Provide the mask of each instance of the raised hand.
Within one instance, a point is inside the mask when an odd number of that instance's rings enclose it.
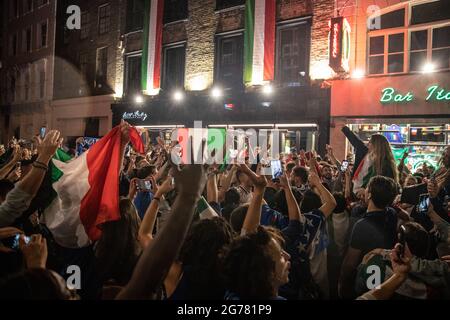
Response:
[[[172,183],[173,178],[169,176],[168,176],[164,182],[158,187],[157,186],[157,191],[153,194],[160,196],[167,194],[169,192],[174,189],[175,185],[173,184]],[[152,176],[153,181],[152,182],[153,185],[154,178]],[[155,184],[156,186],[156,183]]]
[[[280,177],[279,186],[284,190],[288,190],[290,187],[290,182],[288,177],[286,173],[285,173]]]
[[[28,244],[25,243],[24,236],[19,237],[19,247],[22,252],[24,256],[27,268],[31,269],[32,268],[45,268],[48,254],[47,247],[46,239],[41,236],[43,235],[37,234],[33,234]]]
[[[393,250],[391,250],[390,257],[391,262],[393,271],[397,274],[406,277],[411,268],[410,261],[411,263],[412,255],[407,245],[408,244],[405,244],[404,253],[402,258],[399,253],[401,244],[397,243]]]
[[[244,174],[245,174],[250,178],[254,185],[255,189],[262,190],[260,189],[265,189],[265,188],[267,185],[267,181],[266,177],[262,175],[258,175],[251,170],[246,164],[242,164],[241,163],[240,168]]]
[[[3,239],[5,239],[14,236],[18,234],[23,234],[23,231],[13,227],[3,227],[5,228],[0,228],[0,240]],[[0,242],[0,252],[5,253],[11,253],[15,251],[11,249],[6,247]]]
[[[321,185],[322,185],[321,179],[319,177],[316,173],[312,172],[310,172],[308,180],[309,184],[313,187],[317,187]]]
[[[52,158],[58,148],[61,144],[63,139],[60,136],[60,132],[57,130],[52,130],[47,133],[45,137],[40,143],[38,147],[38,152],[40,160],[46,163]]]

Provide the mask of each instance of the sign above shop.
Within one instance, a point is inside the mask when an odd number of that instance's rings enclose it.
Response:
[[[410,91],[406,93],[399,92],[395,88],[389,87],[382,90],[381,95],[380,102],[384,104],[401,103],[407,103],[415,100],[415,96],[414,92]],[[444,101],[450,101],[450,91],[440,87],[439,85],[433,85],[429,87],[428,86],[425,101],[430,102],[435,101],[439,102]]]
[[[350,26],[347,20],[343,17],[336,17],[331,19],[330,24],[329,47],[329,66],[336,72],[348,72],[349,68],[350,44]]]
[[[144,121],[148,118],[148,114],[144,112],[138,110],[134,112],[124,112],[123,116],[122,114],[122,119],[125,120],[140,120]]]

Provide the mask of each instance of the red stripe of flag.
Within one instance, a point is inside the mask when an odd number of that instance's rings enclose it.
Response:
[[[276,0],[265,0],[265,20],[264,59],[264,81],[272,81],[274,78],[274,62],[275,40],[275,30],[276,8]]]

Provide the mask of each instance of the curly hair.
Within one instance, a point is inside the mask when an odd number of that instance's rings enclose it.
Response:
[[[229,223],[223,217],[215,217],[210,219],[199,220],[193,224],[181,250],[179,257],[179,261],[183,263],[183,268],[188,267],[190,272],[187,280],[189,288],[188,297],[183,297],[187,299],[223,299],[224,287],[222,279],[219,275],[219,256],[224,246],[230,244],[234,237],[233,231]]]
[[[227,289],[238,295],[240,299],[268,299],[273,297],[274,291],[276,291],[276,263],[268,246],[273,238],[281,244],[284,244],[281,235],[277,229],[259,226],[256,232],[243,236],[238,237],[223,251],[222,272]]]

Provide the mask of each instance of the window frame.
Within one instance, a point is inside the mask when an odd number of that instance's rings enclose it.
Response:
[[[419,70],[411,71],[411,53],[426,51],[426,63],[432,62],[432,54],[433,30],[437,28],[441,28],[446,26],[450,26],[450,21],[444,20],[425,23],[421,24],[411,25],[412,6],[433,1],[424,1],[421,3],[401,3],[382,9],[377,16],[380,16],[390,12],[405,8],[405,22],[403,27],[390,28],[378,30],[372,30],[366,29],[366,74],[370,77],[388,75],[393,75],[413,73],[420,73],[423,72]],[[389,54],[388,49],[389,35],[403,33],[404,35],[403,68],[403,72],[388,72],[388,60]],[[370,38],[384,35],[384,53],[383,51],[384,60],[383,73],[370,74],[370,58],[376,56],[380,56],[381,54],[370,55]],[[426,50],[422,49],[411,50],[411,34],[416,31],[421,31],[423,30],[427,30],[427,46]],[[435,71],[444,71],[450,69],[450,64],[447,69],[440,69]],[[449,47],[443,47],[440,49],[449,48]]]
[[[38,9],[48,4],[49,4],[49,0],[38,0],[39,2],[43,2],[41,3],[36,5],[37,10]]]
[[[124,79],[123,83],[124,89],[123,87],[124,96],[129,96],[135,92],[130,92],[129,87],[128,75],[129,69],[128,71],[129,67],[128,59],[133,58],[137,58],[138,56],[141,60],[141,71],[142,69],[142,58],[143,50],[138,50],[140,51],[136,51],[128,53],[124,56]],[[142,91],[142,87],[139,91],[140,92]],[[142,76],[142,71],[141,73],[141,78]]]
[[[32,12],[33,12],[34,3],[33,0],[23,0],[22,3],[22,7],[23,11],[22,14],[23,16],[28,14]],[[25,11],[25,3],[26,5],[28,1],[31,1],[31,7],[26,9],[30,9],[27,11]]]
[[[48,42],[49,28],[49,24],[48,19],[46,19],[39,22],[38,23],[38,28],[36,33],[37,39],[37,50],[43,49],[48,47]],[[45,40],[46,38],[45,45],[46,46],[42,46],[42,25],[45,24],[46,24],[46,33]]]
[[[310,16],[298,19],[283,21],[276,24],[275,37],[275,63],[274,82],[281,86],[289,87],[289,84],[281,82],[280,76],[281,68],[281,39],[280,34],[281,30],[286,29],[293,28],[298,26],[305,25],[308,27],[309,32],[307,32],[308,39],[304,42],[307,44],[305,59],[305,81],[308,81],[310,74],[311,53],[312,31],[312,21]],[[302,87],[302,84],[298,85]]]
[[[108,50],[109,46],[105,46],[101,47],[98,47],[96,50],[96,59],[95,78],[95,88],[99,89],[103,89],[103,84],[104,85],[107,85],[108,79]],[[99,79],[98,77],[99,61],[99,52],[104,49],[106,49],[106,65],[105,76],[104,74],[105,82],[103,83],[101,83],[97,80]],[[100,88],[99,85],[100,84],[102,85]]]
[[[229,38],[238,37],[242,37],[242,51],[238,56],[241,60],[241,76],[239,80],[239,83],[234,86],[227,88],[223,88],[224,90],[237,89],[244,88],[244,67],[245,63],[244,58],[245,51],[244,47],[245,41],[244,29],[238,29],[240,30],[235,30],[218,34],[215,35],[215,42],[214,65],[214,76],[213,74],[214,83],[217,84],[224,85],[223,83],[219,83],[219,77],[222,71],[220,67],[221,64],[219,59],[221,59],[220,51],[221,47],[220,43],[225,39]]]
[[[162,63],[161,68],[162,66],[161,81],[161,88],[164,90],[174,89],[185,90],[186,84],[186,69],[187,47],[187,41],[181,41],[179,42],[172,43],[164,45],[163,44],[162,51]],[[180,87],[176,86],[168,87],[165,86],[165,83],[167,75],[167,62],[166,55],[167,51],[172,49],[176,49],[179,48],[183,48],[184,50],[184,58],[183,67],[182,69],[184,70],[183,75],[183,79],[182,83]]]
[[[111,26],[111,4],[108,2],[99,6],[98,7],[97,13],[98,21],[98,29],[97,31],[99,35],[104,35],[110,32]],[[109,13],[107,17],[108,21],[108,28],[105,32],[101,32],[101,21],[102,19],[106,19],[105,17],[101,18],[100,15],[101,9],[108,7],[109,7]]]
[[[89,38],[91,24],[90,13],[89,11],[83,11],[82,13],[81,11],[81,15],[80,20],[81,18],[80,40],[84,40]],[[83,22],[83,16],[87,17],[87,22],[85,21],[84,25]]]

